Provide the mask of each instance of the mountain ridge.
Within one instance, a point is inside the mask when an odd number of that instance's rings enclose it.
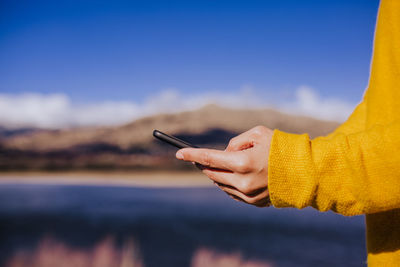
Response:
[[[236,109],[224,108],[214,105],[208,105],[200,109],[170,114],[161,114],[145,117],[120,126],[86,127],[62,130],[38,130],[25,133],[19,135],[15,134],[2,140],[6,147],[24,150],[25,149],[43,150],[60,149],[84,143],[94,143],[99,142],[117,145],[120,148],[125,149],[133,145],[140,144],[144,142],[150,142],[153,138],[151,134],[154,129],[158,129],[171,134],[177,134],[181,133],[190,134],[199,134],[211,129],[222,129],[233,132],[240,133],[258,125],[263,125],[272,129],[278,129],[293,133],[309,133],[311,137],[315,137],[319,135],[324,135],[328,133],[338,126],[337,122],[324,121],[303,116],[288,115],[271,109]]]
[[[292,133],[308,133],[312,137],[327,134],[335,129],[339,124],[335,122],[324,121],[302,116],[289,115],[270,109],[235,109],[225,108],[213,105],[209,105],[200,109],[171,114],[161,114],[145,117],[120,126],[89,127],[60,130],[44,130],[24,131],[4,137],[0,140],[0,170],[31,169],[107,169],[124,168],[131,169],[188,168],[173,158],[175,149],[153,138],[152,131],[158,129],[203,147],[209,147],[223,149],[232,137],[257,125],[263,125],[272,129],[278,129]]]

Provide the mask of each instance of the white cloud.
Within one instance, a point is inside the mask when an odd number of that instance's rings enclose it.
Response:
[[[305,86],[300,86],[296,91],[295,97],[294,101],[290,101],[282,104],[281,109],[282,110],[289,113],[299,114],[313,117],[326,120],[343,121],[349,116],[355,107],[355,104],[346,102],[342,100],[335,98],[324,98],[320,97],[316,91],[309,87]]]
[[[65,95],[59,94],[48,95],[34,94],[28,94],[15,95],[7,94],[0,94],[0,125],[11,126],[27,126],[50,127],[58,127],[62,125],[68,115],[68,113],[70,106],[69,100]]]
[[[142,103],[131,101],[110,101],[81,105],[74,105],[67,95],[61,94],[0,94],[0,125],[8,127],[30,127],[53,128],[62,128],[76,126],[116,125],[125,123],[141,117],[158,113],[175,112],[196,109],[208,104],[216,104],[222,106],[240,108],[257,108],[268,107],[268,103],[279,103],[276,108],[286,112],[305,115],[325,119],[344,121],[355,106],[338,99],[328,98],[321,98],[313,89],[304,86],[297,89],[295,96],[288,100],[276,99],[272,101],[263,99],[251,86],[244,86],[240,90],[229,93],[203,92],[196,94],[185,95],[174,89],[167,89],[149,98]]]
[[[109,125],[122,123],[131,120],[133,115],[137,113],[138,108],[136,104],[129,102],[104,102],[95,104],[81,105],[73,105],[68,97],[63,94],[30,94],[0,94],[0,125],[8,127],[30,127],[53,128],[61,128],[73,126],[100,125]]]

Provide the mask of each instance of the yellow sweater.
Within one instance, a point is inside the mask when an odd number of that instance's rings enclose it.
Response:
[[[368,261],[369,266],[400,266],[400,0],[381,0],[378,17],[369,85],[363,99],[348,120],[330,135],[310,140],[307,134],[301,135],[290,134],[275,130],[273,137],[269,158],[269,190],[272,203],[275,207],[292,207],[301,208],[311,206],[321,211],[331,210],[347,216],[366,214]]]

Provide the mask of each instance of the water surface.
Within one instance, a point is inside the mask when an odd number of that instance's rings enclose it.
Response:
[[[140,249],[140,255],[144,266],[190,266],[195,253],[203,248],[222,254],[237,253],[243,259],[271,263],[275,266],[365,266],[365,256],[364,217],[344,217],[331,212],[321,213],[311,209],[298,210],[292,209],[258,208],[235,202],[217,189],[211,188],[151,188],[108,186],[13,184],[2,184],[0,188],[0,263],[4,266],[10,258],[22,251],[33,251],[45,237],[49,237],[77,250],[88,251],[106,237],[112,236],[115,244],[122,246],[126,240],[133,240]]]

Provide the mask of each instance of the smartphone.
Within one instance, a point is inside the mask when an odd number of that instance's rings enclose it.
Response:
[[[158,139],[169,144],[174,146],[180,149],[183,148],[198,148],[198,147],[194,145],[179,139],[173,136],[168,135],[160,131],[156,130],[153,131],[153,136]]]

